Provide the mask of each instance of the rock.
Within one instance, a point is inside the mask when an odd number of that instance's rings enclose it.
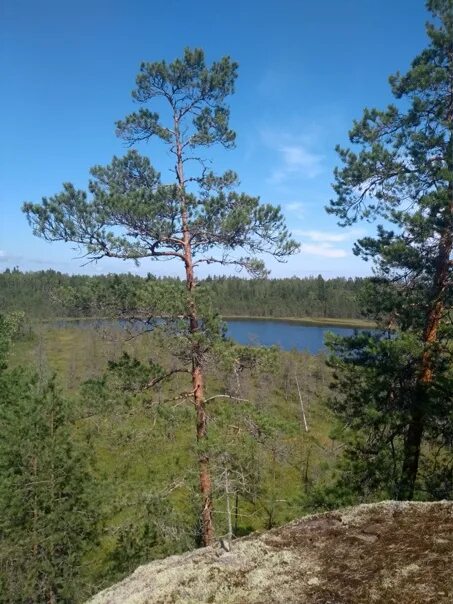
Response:
[[[230,552],[231,548],[231,544],[229,540],[227,539],[222,539],[224,538],[220,539],[219,544],[222,549],[227,552]]]
[[[218,547],[205,548],[179,556],[173,556],[138,568],[131,576],[95,596],[89,604],[203,604],[207,603],[240,604],[300,603],[307,604],[358,604],[362,603],[439,604],[453,603],[453,502],[416,503],[402,502],[383,502],[378,504],[363,505],[335,512],[310,516],[265,533],[252,535],[235,541],[230,551],[219,558]]]

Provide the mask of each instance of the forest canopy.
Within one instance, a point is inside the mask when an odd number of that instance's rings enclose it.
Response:
[[[275,317],[301,318],[308,317],[356,319],[364,316],[360,309],[359,295],[368,279],[360,278],[349,279],[341,278],[325,279],[321,276],[316,277],[276,279],[247,279],[236,277],[209,277],[199,283],[209,292],[213,306],[219,314],[224,316]],[[174,282],[172,278],[159,278],[149,275],[143,278],[132,274],[115,274],[96,276],[68,275],[50,270],[33,272],[6,269],[0,276],[0,307],[3,311],[22,310],[30,317],[42,318],[93,317],[103,316],[120,290],[123,302],[126,306],[133,307],[135,297],[140,288],[151,283]]]

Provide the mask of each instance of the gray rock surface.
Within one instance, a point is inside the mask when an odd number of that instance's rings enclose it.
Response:
[[[128,578],[96,595],[89,604],[201,604],[208,603],[237,604],[297,603],[316,604],[394,603],[401,604],[453,604],[453,502],[416,503],[400,502],[384,502],[377,504],[362,505],[334,512],[306,517],[274,530],[233,541],[230,553],[216,546],[153,562],[140,567]]]

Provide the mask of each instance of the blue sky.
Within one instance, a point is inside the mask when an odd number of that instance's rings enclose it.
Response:
[[[124,144],[114,137],[114,122],[135,109],[130,96],[140,61],[174,60],[186,46],[204,48],[209,62],[227,54],[240,63],[236,94],[230,99],[231,125],[238,135],[236,150],[212,153],[216,170],[231,168],[239,173],[242,190],[283,207],[289,226],[303,247],[287,264],[268,262],[274,277],[323,273],[325,277],[369,274],[370,267],[351,254],[353,239],[375,228],[361,223],[349,229],[339,229],[334,218],[323,211],[331,196],[332,171],[338,162],[334,150],[336,143],[345,145],[352,120],[360,117],[364,107],[382,107],[392,100],[387,81],[389,74],[406,70],[414,56],[427,44],[424,25],[429,16],[422,0],[233,0],[226,2],[163,0],[80,0],[73,2],[50,0],[3,0],[0,17],[2,91],[1,95],[2,143],[0,147],[0,269],[17,265],[23,270],[53,269],[68,272],[92,273],[129,271],[142,273],[181,274],[178,264],[144,262],[139,269],[130,264],[108,259],[85,267],[70,244],[48,243],[34,237],[20,208],[23,201],[35,201],[60,191],[62,182],[70,181],[85,188],[90,166],[109,162],[113,154],[125,153]],[[145,149],[165,179],[168,168],[168,156],[161,146],[151,145]]]

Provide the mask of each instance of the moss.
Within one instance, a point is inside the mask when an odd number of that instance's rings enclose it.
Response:
[[[336,512],[311,516],[274,530],[235,541],[231,552],[222,555],[214,548],[208,548],[141,567],[133,576],[93,598],[92,604],[148,604],[173,601],[183,603],[195,602],[268,604],[276,602],[315,604],[345,604],[396,603],[401,604],[450,603],[453,598],[452,554],[453,550],[453,502],[423,503],[384,502],[359,506]]]

